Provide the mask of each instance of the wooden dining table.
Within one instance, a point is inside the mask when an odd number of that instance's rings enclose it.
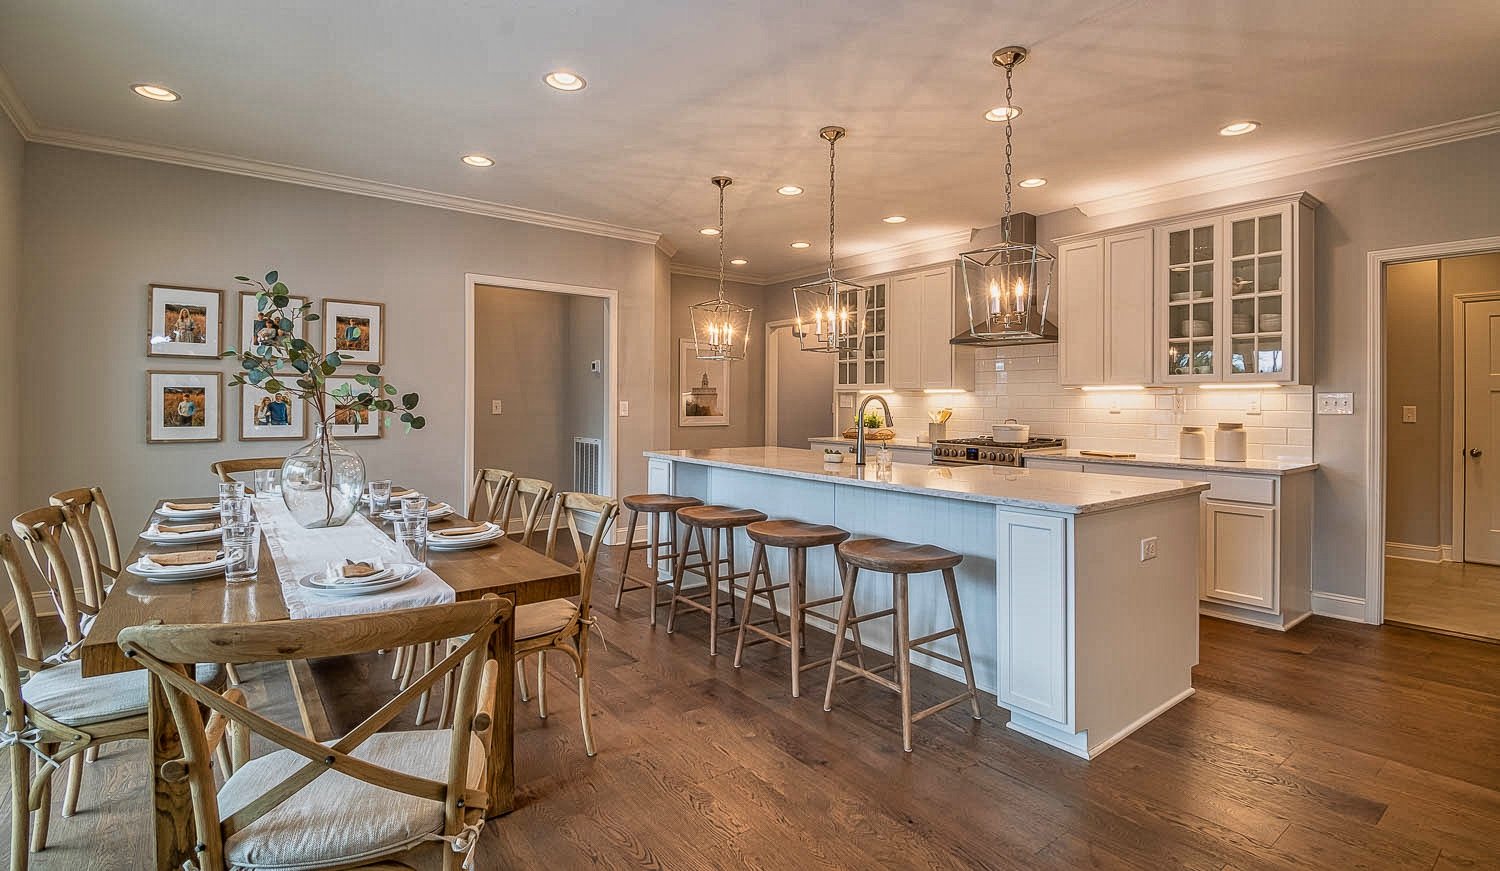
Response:
[[[117,635],[125,628],[156,621],[166,624],[227,624],[290,619],[274,560],[263,539],[257,577],[251,582],[228,584],[222,574],[191,582],[158,583],[124,572],[104,601],[80,651],[82,674],[87,678],[138,669],[116,644]],[[508,538],[483,548],[453,551],[429,550],[428,566],[452,587],[461,602],[494,593],[518,606],[579,595],[580,572]],[[182,757],[182,745],[162,689],[154,677],[148,677],[148,701],[155,838],[155,868],[174,871],[194,855],[195,837],[188,783],[161,778],[162,764]],[[488,770],[489,816],[504,814],[514,808],[514,620],[507,620],[493,636],[491,654],[499,662],[495,730]],[[293,687],[308,730],[315,733],[321,712],[309,669],[302,662],[291,669]],[[193,545],[160,546],[139,537],[124,564],[133,564],[141,555],[168,552]],[[456,513],[430,521],[433,531],[469,521]],[[214,501],[214,497],[188,497],[161,501]],[[310,734],[317,741],[331,735]]]

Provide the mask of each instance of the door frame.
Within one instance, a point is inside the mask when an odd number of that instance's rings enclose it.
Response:
[[[1467,304],[1500,301],[1500,290],[1455,295],[1453,302],[1453,356],[1452,451],[1450,525],[1452,532],[1452,552],[1449,558],[1459,562],[1465,561],[1465,530],[1463,521],[1466,517],[1466,472],[1467,464],[1463,462],[1466,426],[1466,332]]]
[[[1385,417],[1386,410],[1385,267],[1392,264],[1500,252],[1500,235],[1474,239],[1378,250],[1367,252],[1366,284],[1367,348],[1366,388],[1369,410],[1366,422],[1366,577],[1364,602],[1360,603],[1353,597],[1314,593],[1315,611],[1358,621],[1362,610],[1364,623],[1377,624],[1384,623],[1386,462]]]
[[[775,446],[779,442],[776,437],[779,425],[778,414],[778,402],[779,356],[773,338],[776,331],[785,328],[795,328],[796,319],[791,318],[766,322],[765,327],[765,381],[763,419],[764,419],[763,444]]]
[[[608,316],[608,353],[609,369],[605,444],[602,452],[601,495],[614,496],[618,494],[618,447],[619,443],[618,404],[620,371],[619,366],[619,294],[615,289],[556,283],[524,278],[465,273],[465,340],[463,394],[464,407],[463,460],[463,478],[459,492],[466,498],[473,479],[474,461],[474,434],[476,410],[474,397],[476,333],[475,310],[476,286],[481,285],[598,298],[605,300]],[[616,545],[623,540],[623,530],[616,523],[611,535]]]

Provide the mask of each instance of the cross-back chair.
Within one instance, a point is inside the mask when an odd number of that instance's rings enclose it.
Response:
[[[93,554],[94,562],[102,576],[117,581],[123,569],[120,543],[110,509],[101,488],[97,486],[89,486],[60,491],[49,496],[49,504],[68,509],[78,520],[77,528],[86,545]],[[101,536],[95,536],[93,521],[97,517]],[[101,589],[99,601],[91,603],[97,607],[101,603],[105,590]]]
[[[525,477],[514,477],[509,485],[497,522],[509,535],[510,523],[513,513],[519,510],[522,524],[519,540],[521,544],[528,546],[540,523],[545,505],[553,496],[555,486],[544,480]]]
[[[193,806],[198,871],[249,867],[337,868],[374,867],[471,868],[488,801],[485,787],[499,665],[486,657],[492,633],[511,615],[510,603],[489,595],[481,600],[369,615],[228,625],[145,625],[121,632],[120,647],[162,681],[174,720],[184,738],[182,764],[165,774],[188,781]],[[331,657],[431,643],[465,635],[449,654],[347,734],[330,743],[319,743],[207,691],[186,675],[185,664],[211,657],[238,663]],[[281,748],[244,764],[218,788],[209,768],[200,704]],[[454,729],[393,732],[379,731],[435,683],[459,669]]]
[[[221,482],[226,483],[235,481],[234,475],[249,472],[268,470],[281,470],[286,457],[262,457],[256,458],[230,459],[217,461],[211,464],[211,472],[218,477]],[[252,487],[247,485],[246,492],[250,493],[254,492]]]
[[[471,493],[466,508],[465,516],[474,521],[487,520],[493,522],[504,505],[511,481],[516,477],[512,471],[495,468],[482,468],[476,471]]]
[[[29,853],[45,849],[50,821],[53,773],[66,765],[69,773],[63,811],[68,817],[76,810],[85,753],[107,743],[148,737],[146,673],[135,671],[84,680],[78,662],[44,654],[41,631],[27,576],[11,535],[0,532],[0,559],[15,595],[25,652],[17,652],[9,632],[0,632],[0,689],[3,693],[5,717],[0,730],[0,746],[5,747],[11,787],[10,869],[26,871]],[[237,729],[230,732],[223,717],[211,717],[204,737],[225,773],[248,754],[248,735]],[[72,583],[54,531],[43,527],[34,534],[34,546],[59,567],[56,583]],[[244,699],[238,689],[226,692],[227,698]]]

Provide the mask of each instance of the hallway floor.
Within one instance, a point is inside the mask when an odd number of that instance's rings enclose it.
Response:
[[[1463,636],[1500,642],[1500,566],[1453,562],[1433,563],[1404,559],[1386,558],[1385,619],[1389,622]]]

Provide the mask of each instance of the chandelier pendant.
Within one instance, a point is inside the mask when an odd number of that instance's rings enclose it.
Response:
[[[725,176],[714,176],[710,182],[718,188],[718,223],[719,263],[718,290],[716,298],[689,306],[693,333],[696,359],[726,361],[744,360],[747,355],[753,308],[729,301],[724,295],[725,275],[725,189],[732,184],[732,178]]]
[[[819,136],[829,143],[829,245],[826,277],[794,287],[793,294],[796,321],[794,332],[798,339],[801,350],[820,353],[849,353],[860,350],[864,325],[858,315],[859,300],[866,287],[836,278],[834,270],[836,197],[836,142],[848,135],[843,127],[829,126],[819,130]]]

